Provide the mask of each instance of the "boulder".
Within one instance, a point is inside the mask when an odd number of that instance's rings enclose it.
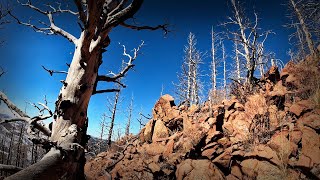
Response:
[[[299,119],[299,120],[303,122],[304,125],[312,128],[316,130],[320,130],[320,115],[312,113],[306,113],[303,117]]]
[[[270,141],[268,143],[269,146],[276,152],[283,162],[287,163],[289,159],[290,154],[296,154],[297,149],[298,151],[298,146],[287,138],[288,134],[288,132],[284,131],[282,132],[280,132],[272,136]]]
[[[155,123],[152,137],[153,142],[157,141],[156,140],[161,138],[165,138],[169,137],[169,133],[167,128],[161,120],[157,120]]]
[[[261,158],[266,160],[270,162],[278,165],[279,167],[281,164],[281,163],[276,152],[274,151],[269,147],[265,145],[261,144],[259,145],[254,147],[253,151],[247,153],[243,156],[249,158],[249,157],[254,158],[261,159]]]
[[[320,137],[317,133],[317,132],[312,129],[308,127],[304,127],[303,131],[302,132],[302,148],[301,150],[302,154],[306,156],[312,160],[312,162],[310,165],[311,168],[314,164],[320,164]]]
[[[304,100],[300,101],[296,103],[295,103],[290,107],[289,111],[297,116],[299,116],[303,113],[314,108],[314,106],[313,102],[312,102],[308,100]]]
[[[149,155],[153,156],[158,155],[160,155],[164,153],[166,149],[166,146],[161,144],[162,143],[153,143],[149,144],[145,144],[141,147],[143,147],[145,152]]]
[[[279,168],[266,161],[260,161],[256,159],[247,159],[243,161],[242,161],[240,165],[241,165],[241,169],[244,175],[248,176],[248,179],[254,179],[277,180],[282,179],[282,173]]]
[[[143,132],[143,138],[145,142],[151,142],[153,133],[152,131],[153,131],[154,124],[154,120],[150,120],[146,125]]]
[[[176,171],[176,176],[177,180],[193,180],[197,179],[206,180],[221,180],[225,179],[223,174],[211,161],[207,160],[195,160],[187,159],[179,164]]]
[[[166,149],[163,154],[164,157],[168,157],[169,156],[173,153],[174,149],[174,145],[175,143],[173,139],[172,139],[170,140],[169,140],[166,146]]]
[[[278,68],[279,67],[273,66],[272,66],[264,76],[266,80],[268,80],[274,83],[275,83],[280,80],[280,74]]]
[[[161,96],[159,100],[156,103],[153,109],[152,114],[153,114],[153,118],[157,120],[161,120],[165,122],[167,122],[175,118],[179,115],[179,111],[178,108],[172,108],[175,107],[174,98],[171,96],[167,94],[162,96]]]

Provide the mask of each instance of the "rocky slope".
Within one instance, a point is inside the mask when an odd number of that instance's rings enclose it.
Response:
[[[153,117],[142,130],[138,136],[126,137],[109,151],[101,153],[95,158],[86,163],[85,170],[88,179],[230,179],[320,179],[320,96],[319,83],[320,71],[318,67],[312,65],[307,60],[299,64],[288,63],[280,74],[275,66],[258,82],[256,87],[251,93],[239,87],[237,96],[216,105],[207,102],[200,106],[176,106],[173,98],[169,95],[162,96],[155,105],[153,111]]]

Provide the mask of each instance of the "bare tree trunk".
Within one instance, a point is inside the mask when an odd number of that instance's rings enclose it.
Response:
[[[13,133],[15,129],[15,125],[14,124],[13,128],[10,140],[10,143],[8,149],[7,161],[6,163],[7,165],[11,165],[12,161],[11,163],[13,150],[14,137],[14,133]]]
[[[24,131],[24,126],[22,125],[20,129],[20,131],[17,145],[16,158],[16,166],[19,167],[20,167],[21,153],[22,140]]]
[[[247,77],[247,81],[250,85],[252,83],[253,77],[253,72],[251,72],[252,70],[252,64],[250,56],[249,43],[245,33],[245,27],[243,23],[243,18],[245,17],[241,17],[240,12],[236,4],[235,0],[231,0],[233,8],[235,13],[235,17],[238,25],[240,29],[241,41],[242,41],[241,45],[243,46],[245,52],[246,66],[248,70]]]
[[[211,92],[214,98],[215,96],[216,98],[217,84],[217,61],[215,57],[215,41],[216,41],[215,37],[215,33],[213,29],[213,28],[212,26],[211,35],[211,58],[212,56],[211,66],[212,70],[211,71],[212,90],[212,92]]]
[[[234,43],[235,45],[235,52],[236,68],[236,74],[237,80],[240,84],[241,78],[241,74],[240,63],[241,65],[239,55],[238,51],[239,53],[238,46],[238,42],[235,41]]]
[[[102,152],[103,139],[105,131],[106,121],[106,116],[107,115],[103,114],[100,122],[100,129],[101,127],[100,134],[99,149],[98,153]]]
[[[120,95],[120,92],[117,92],[115,96],[113,108],[112,112],[111,119],[110,127],[107,141],[108,146],[110,146],[112,141],[112,136],[114,127],[114,123],[116,115],[117,107]]]
[[[195,38],[193,34],[191,33],[190,32],[188,39],[188,49],[187,61],[188,69],[187,86],[187,99],[189,106],[192,102],[192,87],[193,81],[192,76],[193,68],[192,64],[193,56],[194,48],[193,50],[194,45],[195,41],[194,43]]]
[[[305,38],[306,41],[311,55],[316,58],[319,54],[318,55],[318,51],[314,45],[311,35],[304,20],[304,18],[299,8],[294,0],[290,0],[292,6],[296,14],[300,24],[303,32],[304,32]]]
[[[127,121],[125,134],[127,137],[130,133],[130,127],[132,115],[133,107],[133,95],[132,95],[130,103],[128,110],[128,119]]]
[[[227,79],[226,74],[226,62],[225,47],[223,41],[222,44],[222,52],[223,68],[223,80],[224,96],[225,100],[227,97],[227,84],[226,77]]]

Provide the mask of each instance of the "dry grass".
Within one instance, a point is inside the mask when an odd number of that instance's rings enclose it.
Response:
[[[209,93],[209,98],[211,105],[218,105],[222,103],[222,102],[225,98],[225,94],[224,90],[217,90],[214,92],[211,90]]]

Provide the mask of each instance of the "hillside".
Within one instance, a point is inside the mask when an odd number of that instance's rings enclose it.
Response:
[[[277,67],[272,67],[256,84],[251,92],[239,85],[233,92],[237,95],[216,105],[208,101],[199,106],[176,106],[173,97],[165,95],[160,98],[153,108],[153,117],[146,125],[137,136],[126,137],[109,151],[101,153],[95,158],[86,163],[85,172],[88,179],[231,179],[320,179],[320,92],[318,79],[320,75],[320,71],[316,64],[308,59],[297,64],[290,62],[279,72]]]

